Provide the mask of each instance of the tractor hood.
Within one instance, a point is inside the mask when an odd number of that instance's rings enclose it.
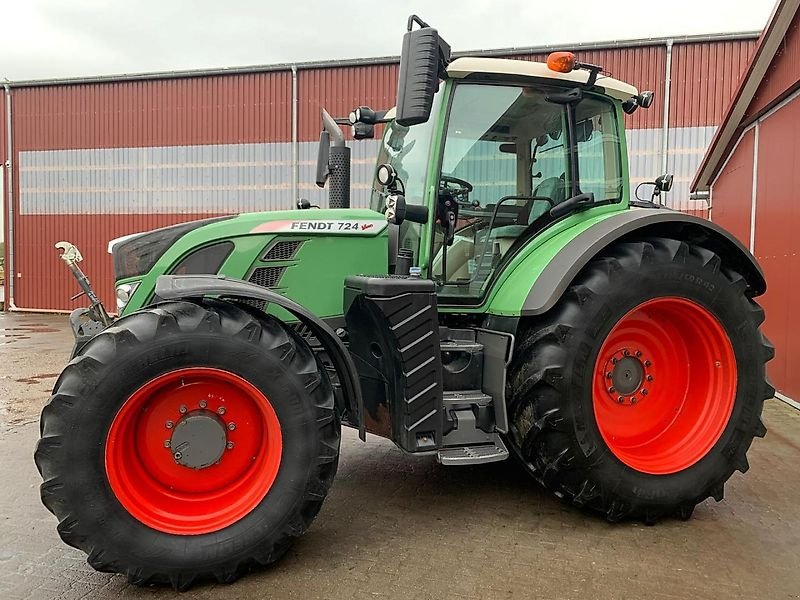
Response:
[[[194,221],[115,239],[108,246],[113,257],[119,298],[130,296],[130,302],[117,307],[125,313],[135,310],[152,301],[157,276],[171,274],[223,274],[272,289],[308,307],[321,316],[340,313],[343,281],[345,276],[359,273],[386,274],[388,270],[387,222],[382,214],[368,209],[298,209],[245,214]],[[320,290],[339,290],[322,296]]]

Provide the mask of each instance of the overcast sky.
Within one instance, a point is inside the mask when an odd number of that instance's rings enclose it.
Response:
[[[398,54],[407,16],[415,11],[437,28],[455,50],[465,50],[704,33],[762,30],[773,7],[773,0],[633,0],[625,3],[606,0],[461,0],[457,2],[353,0],[93,0],[0,0],[0,77],[12,80],[262,64]]]

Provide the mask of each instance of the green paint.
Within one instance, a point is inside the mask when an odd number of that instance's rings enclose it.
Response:
[[[342,315],[343,283],[345,276],[358,273],[387,274],[387,230],[376,227],[356,234],[339,232],[313,233],[298,231],[275,233],[253,233],[254,229],[261,225],[283,221],[332,221],[345,219],[351,221],[383,221],[383,215],[367,209],[312,209],[242,214],[232,219],[212,223],[194,230],[183,236],[162,255],[147,275],[118,281],[117,284],[141,281],[122,314],[127,314],[146,305],[151,299],[157,277],[171,272],[178,263],[192,251],[225,240],[233,241],[234,249],[224,262],[220,272],[231,278],[246,280],[253,269],[259,266],[287,266],[286,270],[276,291],[302,304],[321,317]],[[259,260],[268,244],[276,239],[305,240],[293,260],[263,262]]]

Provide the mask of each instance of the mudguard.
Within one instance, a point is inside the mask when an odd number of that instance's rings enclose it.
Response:
[[[719,226],[701,218],[664,208],[633,208],[615,214],[584,230],[565,244],[543,270],[532,286],[521,308],[520,316],[534,316],[544,313],[553,307],[583,267],[602,250],[614,242],[626,237],[659,236],[668,236],[683,240],[702,241],[703,245],[723,257],[745,277],[754,298],[766,292],[766,282],[763,272],[752,255],[741,242]]]
[[[211,296],[226,298],[258,299],[279,306],[289,312],[304,324],[324,347],[337,373],[344,395],[346,405],[357,414],[360,439],[365,440],[365,431],[363,398],[355,365],[348,351],[336,333],[321,319],[300,305],[285,297],[260,286],[243,281],[214,275],[164,275],[158,277],[155,288],[155,296],[165,300],[173,300]]]

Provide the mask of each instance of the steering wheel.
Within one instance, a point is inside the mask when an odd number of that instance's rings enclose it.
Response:
[[[442,174],[440,176],[440,189],[449,191],[457,198],[466,201],[469,193],[473,191],[473,185],[467,181],[450,175]],[[458,188],[451,187],[450,184],[457,187]]]

